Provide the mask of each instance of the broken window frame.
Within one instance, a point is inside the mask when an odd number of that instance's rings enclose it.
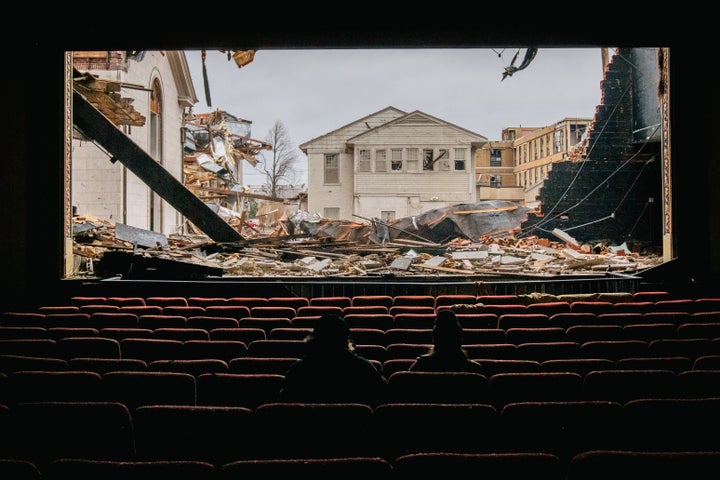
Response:
[[[398,172],[403,170],[403,163],[402,154],[403,152],[401,148],[392,148],[391,151],[391,160],[390,167],[391,171],[395,171]]]
[[[423,171],[434,171],[434,166],[435,162],[434,157],[434,149],[423,149]]]

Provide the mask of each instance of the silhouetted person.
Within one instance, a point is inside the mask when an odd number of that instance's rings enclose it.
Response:
[[[351,402],[377,405],[385,400],[387,382],[370,360],[357,354],[350,338],[348,325],[339,314],[325,314],[320,318],[311,335],[306,339],[307,350],[304,356],[293,363],[285,373],[285,382],[280,393],[280,401],[289,402],[303,402],[328,403]]]
[[[408,369],[418,371],[443,372],[462,372],[483,373],[481,364],[469,358],[462,345],[462,327],[458,321],[455,313],[450,310],[441,310],[437,312],[433,330],[433,346],[429,352],[419,356]]]

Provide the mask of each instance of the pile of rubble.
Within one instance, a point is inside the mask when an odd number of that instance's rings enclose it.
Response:
[[[474,241],[458,235],[445,242],[424,241],[400,235],[383,236],[386,228],[394,226],[375,219],[369,223],[335,221],[324,219],[312,219],[312,234],[298,230],[298,223],[282,229],[293,233],[258,236],[255,232],[244,241],[219,244],[202,235],[163,235],[119,224],[114,224],[87,216],[77,216],[74,227],[74,251],[76,258],[76,276],[125,276],[131,270],[135,272],[150,271],[175,277],[211,276],[230,277],[375,277],[402,278],[448,276],[471,277],[550,278],[561,276],[606,276],[609,272],[632,275],[662,263],[662,257],[655,254],[633,251],[625,244],[614,246],[581,244],[561,230],[554,231],[557,242],[533,236],[518,239],[511,230],[482,235]],[[382,242],[372,241],[382,236]]]

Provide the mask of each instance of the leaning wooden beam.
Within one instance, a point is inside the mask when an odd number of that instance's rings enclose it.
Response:
[[[84,96],[75,91],[73,97],[73,122],[82,132],[112,155],[111,161],[119,161],[171,205],[214,241],[227,242],[242,240],[242,236],[149,155],[120,130],[98,110],[86,100]]]

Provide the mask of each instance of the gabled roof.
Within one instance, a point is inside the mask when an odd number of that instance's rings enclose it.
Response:
[[[342,130],[355,125],[366,121],[380,114],[387,112],[394,112],[403,116],[407,113],[403,111],[391,106],[385,108],[368,115],[329,132],[314,138],[305,142],[298,147],[302,150],[305,149],[309,144],[314,142],[322,138],[336,134]]]
[[[477,141],[485,142],[489,138],[461,127],[418,110],[416,110],[378,126],[354,137],[348,139],[346,143],[353,143],[369,133],[377,131],[381,129],[389,128],[395,125],[408,124],[428,124],[433,123],[440,124],[451,127],[470,135],[477,137]]]

